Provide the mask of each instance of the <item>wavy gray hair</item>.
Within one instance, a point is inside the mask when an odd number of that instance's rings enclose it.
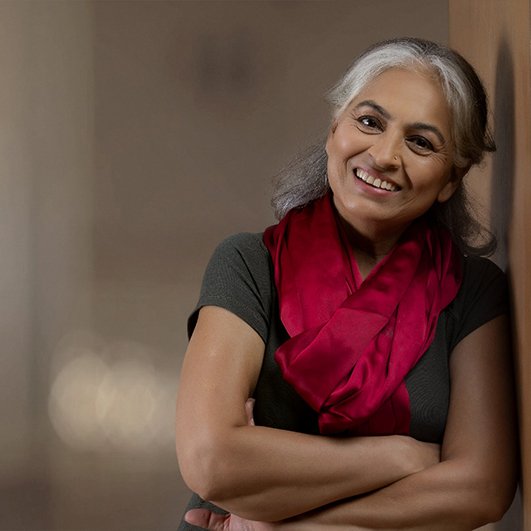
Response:
[[[329,93],[327,98],[333,109],[333,119],[337,118],[368,83],[387,70],[394,68],[414,69],[434,75],[439,80],[452,117],[452,134],[456,149],[455,167],[466,168],[481,162],[485,153],[495,151],[495,144],[488,126],[488,112],[487,97],[481,81],[473,68],[460,54],[438,43],[418,38],[398,38],[375,44],[360,55],[341,79]],[[277,218],[281,219],[290,209],[302,207],[327,193],[328,189],[327,174],[327,159],[324,139],[298,156],[276,177],[272,203]],[[428,216],[434,224],[448,228],[456,243],[464,253],[489,255],[494,251],[496,244],[494,236],[480,224],[474,213],[462,183],[450,199],[444,203],[437,203],[430,209]]]

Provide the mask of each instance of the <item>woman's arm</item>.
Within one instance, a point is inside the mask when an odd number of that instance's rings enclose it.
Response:
[[[260,369],[264,352],[264,344],[256,332],[237,316],[219,307],[206,307],[202,309],[184,361],[179,388],[177,415],[177,452],[182,475],[189,487],[205,499],[249,519],[274,521],[294,516],[336,501],[380,488],[408,475],[426,468],[439,460],[439,447],[402,436],[343,438],[322,437],[257,426],[248,426],[244,404],[253,391]]]
[[[518,454],[516,420],[514,401],[513,370],[509,347],[507,319],[499,316],[473,332],[457,345],[451,357],[451,398],[449,415],[442,448],[442,462],[405,478],[372,494],[317,511],[285,525],[281,530],[298,529],[316,530],[349,529],[354,525],[369,529],[446,530],[457,531],[474,529],[488,522],[499,520],[508,508],[513,498],[517,480]]]
[[[357,530],[468,531],[501,518],[511,503],[516,488],[518,456],[511,359],[508,348],[507,318],[499,317],[482,326],[461,341],[452,354],[451,363],[452,390],[449,417],[444,439],[441,462],[363,497],[337,503],[303,515],[271,525],[212,515],[205,511],[194,511],[193,520],[211,530],[222,529],[233,531],[294,531]]]

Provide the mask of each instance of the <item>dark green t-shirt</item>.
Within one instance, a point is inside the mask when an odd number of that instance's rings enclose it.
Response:
[[[257,332],[265,343],[265,355],[254,395],[255,399],[254,416],[256,424],[294,431],[318,434],[317,415],[283,379],[279,368],[274,359],[275,350],[289,337],[280,320],[271,259],[260,234],[241,233],[230,237],[218,246],[206,269],[198,305],[189,320],[189,335],[193,332],[200,308],[209,305],[223,307],[241,318]],[[465,257],[463,282],[456,298],[440,315],[433,343],[405,379],[410,399],[411,416],[410,435],[420,440],[440,443],[444,434],[450,398],[449,356],[457,343],[477,328],[508,310],[506,278],[497,266],[487,259],[476,257]],[[200,498],[194,496],[188,508],[202,504]],[[184,522],[179,529],[193,529]]]

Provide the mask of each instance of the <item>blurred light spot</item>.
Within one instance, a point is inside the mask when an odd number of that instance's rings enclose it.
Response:
[[[49,416],[58,435],[66,444],[79,450],[104,451],[114,448],[131,451],[148,450],[154,446],[173,445],[174,433],[175,390],[177,377],[155,370],[151,358],[155,353],[147,347],[137,343],[123,341],[105,345],[94,336],[78,335],[61,342],[54,365],[56,374],[52,384],[49,400]]]
[[[102,429],[114,445],[133,448],[145,447],[150,444],[154,435],[151,424],[153,413],[156,407],[157,381],[150,366],[143,362],[135,360],[127,360],[114,364],[102,383],[98,391],[97,408],[99,422]]]
[[[98,356],[88,353],[83,353],[66,364],[59,372],[52,385],[49,400],[49,415],[52,423],[58,435],[66,444],[79,449],[96,449],[105,443],[104,436],[97,422],[97,391],[108,370],[107,366]]]

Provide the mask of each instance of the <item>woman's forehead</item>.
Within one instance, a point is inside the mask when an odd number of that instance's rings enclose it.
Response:
[[[385,71],[369,81],[351,101],[348,108],[352,109],[369,102],[371,106],[382,114],[391,117],[402,118],[415,121],[436,121],[441,126],[450,127],[451,119],[451,110],[448,104],[444,93],[439,82],[432,74],[416,69],[393,68]]]

